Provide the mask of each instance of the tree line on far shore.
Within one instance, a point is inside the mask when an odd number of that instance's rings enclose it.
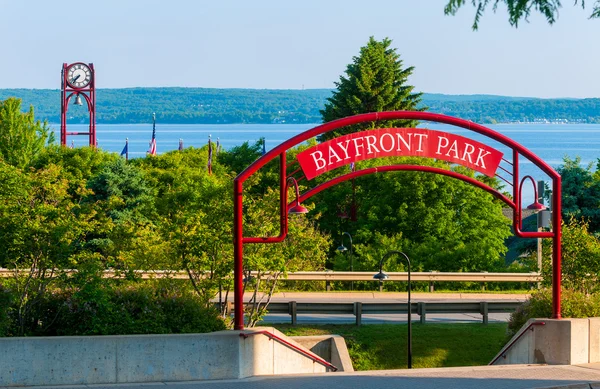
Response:
[[[104,124],[139,123],[150,123],[154,111],[159,122],[177,124],[282,123],[317,123],[322,121],[321,111],[334,90],[324,89],[293,90],[220,89],[201,88],[131,88],[127,89],[97,89],[97,123]],[[429,111],[454,116],[484,124],[511,122],[538,122],[542,121],[559,122],[600,123],[600,98],[578,99],[544,99],[481,95],[445,95],[424,93],[418,106],[427,107]],[[54,123],[60,123],[60,90],[0,89],[0,101],[13,96],[22,99],[24,107],[34,106],[38,118]],[[68,123],[88,123],[89,117],[86,106],[75,106],[72,99],[68,112]]]

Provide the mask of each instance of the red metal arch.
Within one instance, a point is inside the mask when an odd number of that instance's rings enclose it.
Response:
[[[560,318],[561,242],[561,179],[558,173],[531,151],[509,138],[484,126],[458,118],[433,113],[409,111],[394,111],[362,114],[329,122],[306,131],[284,142],[264,155],[237,176],[234,180],[234,263],[235,329],[240,330],[244,328],[243,307],[243,243],[274,243],[283,241],[287,235],[287,211],[289,206],[287,200],[287,170],[286,154],[287,150],[316,136],[342,127],[365,122],[402,119],[428,121],[448,124],[474,131],[497,141],[512,149],[513,154],[512,173],[513,201],[494,189],[473,178],[448,170],[428,166],[402,165],[384,166],[366,169],[339,176],[308,191],[300,196],[300,202],[305,200],[325,189],[350,179],[377,172],[392,171],[420,171],[444,175],[459,179],[485,190],[503,201],[514,210],[513,226],[517,236],[531,238],[553,238],[553,318]],[[280,157],[280,234],[276,237],[243,237],[243,183],[253,174],[275,157]],[[553,197],[553,223],[551,232],[525,232],[521,230],[521,198],[519,178],[519,158],[520,154],[530,160],[552,179]]]
[[[326,189],[346,181],[363,176],[382,172],[403,171],[417,171],[438,174],[458,179],[480,188],[486,191],[501,200],[513,209],[515,209],[515,205],[513,201],[498,191],[484,183],[475,179],[475,178],[463,175],[454,171],[430,166],[412,165],[391,165],[387,166],[381,166],[364,169],[349,173],[335,178],[321,184],[309,190],[301,195],[299,201],[303,202],[308,199]],[[294,204],[290,203],[288,209]]]

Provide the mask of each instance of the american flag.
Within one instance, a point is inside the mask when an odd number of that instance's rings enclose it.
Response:
[[[212,160],[213,150],[211,138],[211,135],[209,135],[208,144],[208,164],[207,162],[208,174],[210,175],[212,172]]]
[[[124,147],[120,155],[122,156],[125,155],[127,161],[128,159],[128,138],[126,138],[126,142]]]
[[[354,172],[355,170],[355,163],[353,162],[350,163],[350,168],[351,172]]]
[[[149,147],[150,147],[147,153],[151,155],[156,155],[156,129],[155,125],[156,119],[155,113],[153,113],[153,129],[151,143],[150,141]]]
[[[178,150],[181,151],[184,149],[183,145],[183,141],[180,137],[179,141],[179,145]]]

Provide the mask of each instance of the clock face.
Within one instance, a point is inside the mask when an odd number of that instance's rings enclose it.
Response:
[[[67,82],[72,88],[79,89],[87,87],[90,83],[92,78],[92,74],[90,68],[86,65],[82,63],[76,63],[69,66],[67,70]]]

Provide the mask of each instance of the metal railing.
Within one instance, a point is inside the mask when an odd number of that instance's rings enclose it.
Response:
[[[347,314],[354,315],[356,325],[361,325],[362,314],[408,314],[408,303],[384,302],[352,302],[348,303],[338,302],[304,302],[290,301],[288,302],[270,302],[267,308],[268,313],[275,314],[290,314],[291,325],[296,325],[298,314]],[[450,301],[446,302],[415,302],[410,304],[411,313],[419,314],[422,325],[426,323],[427,314],[454,313],[481,313],[483,324],[488,324],[489,313],[506,313],[513,312],[523,303],[519,301],[485,301],[465,302],[461,301],[455,302]]]
[[[305,350],[266,330],[261,331],[245,332],[239,334],[240,337],[247,338],[251,336],[262,334],[285,345],[302,354],[315,362],[316,362],[335,372],[339,369],[332,364],[321,358],[312,352],[308,352]]]
[[[532,327],[537,326],[542,326],[546,324],[546,323],[542,321],[543,322],[533,322],[528,325],[517,337],[504,347],[503,348],[498,354],[488,365],[492,365],[501,358],[501,357],[506,358],[506,354],[509,349],[520,339],[529,331],[533,332],[534,328]]]

